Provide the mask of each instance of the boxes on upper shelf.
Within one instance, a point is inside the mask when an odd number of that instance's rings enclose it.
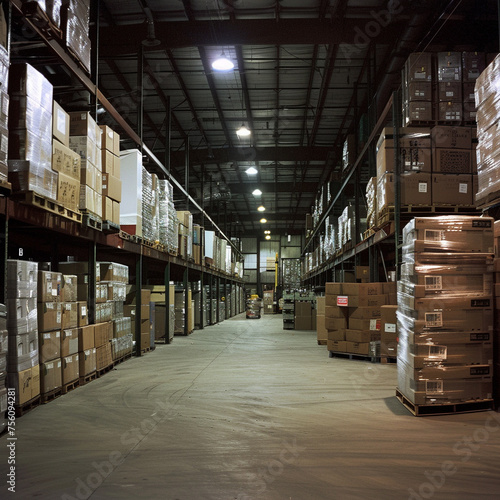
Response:
[[[53,123],[52,136],[56,139],[66,147],[69,148],[70,124],[70,119],[69,115],[65,111],[56,101],[53,101]]]

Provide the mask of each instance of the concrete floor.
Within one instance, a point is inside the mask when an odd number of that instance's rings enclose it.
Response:
[[[500,413],[488,412],[419,418],[413,417],[395,398],[396,366],[329,358],[325,347],[317,345],[315,332],[282,330],[282,316],[265,316],[259,320],[248,320],[242,315],[186,337],[176,337],[172,345],[162,345],[142,358],[129,360],[101,378],[17,419],[16,492],[20,498],[109,500],[114,499],[220,500],[435,499],[500,499]],[[6,436],[0,439],[2,478],[7,464]],[[7,484],[0,485],[0,498],[7,498]]]

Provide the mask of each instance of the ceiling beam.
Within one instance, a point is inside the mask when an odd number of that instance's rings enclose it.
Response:
[[[239,19],[219,21],[215,20],[205,21],[190,20],[186,22],[155,22],[156,36],[162,43],[163,47],[174,48],[197,46],[199,47],[233,45],[276,45],[299,44],[356,44],[363,43],[363,35],[368,22],[373,21],[371,16],[363,18],[348,18],[335,21],[315,19],[282,19],[278,22],[274,19]],[[103,56],[125,54],[136,52],[141,41],[147,38],[147,23],[133,25],[103,26],[100,33],[100,45]],[[391,29],[382,29],[375,39],[377,43],[392,43],[394,39],[405,27],[407,20],[399,19],[391,22]]]
[[[193,149],[190,154],[191,165],[202,164],[208,165],[212,164],[234,162],[272,162],[276,160],[279,162],[309,161],[316,162],[326,162],[332,147],[320,146],[309,147],[303,146],[255,147],[249,146],[247,147],[213,148],[205,149]],[[184,153],[180,151],[171,153],[171,159],[172,165],[183,166]]]

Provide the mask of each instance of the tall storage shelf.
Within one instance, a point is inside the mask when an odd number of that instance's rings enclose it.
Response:
[[[174,254],[161,247],[122,232],[108,233],[90,225],[81,224],[81,219],[68,217],[46,209],[17,201],[9,197],[11,185],[3,181],[0,186],[0,260],[5,268],[7,256],[20,259],[50,262],[56,271],[58,263],[70,256],[76,261],[87,261],[91,264],[103,260],[122,263],[129,267],[132,282],[140,289],[142,285],[165,285],[167,289],[170,281],[184,282],[186,287],[195,282],[218,287],[222,283],[229,288],[241,289],[243,281],[238,276],[224,269],[205,266],[201,255],[198,263]],[[186,199],[189,206],[200,209],[202,216],[201,223],[213,228],[222,239],[227,238],[224,234],[177,180],[173,178],[162,163],[141,140],[141,134],[134,130],[113,106],[95,84],[88,68],[84,68],[65,48],[62,41],[36,17],[24,16],[24,1],[12,0],[5,7],[6,13],[11,13],[22,20],[23,25],[29,28],[31,41],[42,42],[51,57],[66,69],[76,89],[84,89],[103,107],[119,129],[135,143],[154,166]],[[1,272],[0,303],[5,300],[5,273]],[[238,263],[239,251],[233,247],[233,260]],[[8,14],[9,27],[8,34],[10,39],[10,20]],[[201,320],[201,328],[207,322]],[[93,313],[91,304],[89,313]],[[243,312],[238,308],[237,313]]]

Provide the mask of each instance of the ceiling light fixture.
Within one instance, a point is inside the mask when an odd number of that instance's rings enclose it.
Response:
[[[266,241],[267,240],[270,240],[271,238],[271,237],[269,234],[265,236]]]
[[[250,175],[255,175],[259,172],[258,171],[255,167],[251,166],[253,167],[249,167],[246,171],[247,174]]]
[[[260,206],[256,209],[260,212],[264,212],[266,210],[264,206],[260,205],[262,206]]]
[[[267,223],[267,219],[263,218],[261,218],[260,221],[260,223],[264,224]]]
[[[271,231],[270,230],[266,230],[265,229],[264,234],[271,234]]]
[[[240,128],[236,131],[236,133],[238,137],[247,137],[251,135],[251,131],[244,125],[246,124],[242,124]]]
[[[256,189],[251,193],[255,196],[259,196],[262,195],[262,191],[258,189]]]
[[[223,72],[232,70],[234,68],[234,64],[231,60],[227,58],[223,50],[221,54],[216,60],[212,62],[212,67],[214,70]]]

